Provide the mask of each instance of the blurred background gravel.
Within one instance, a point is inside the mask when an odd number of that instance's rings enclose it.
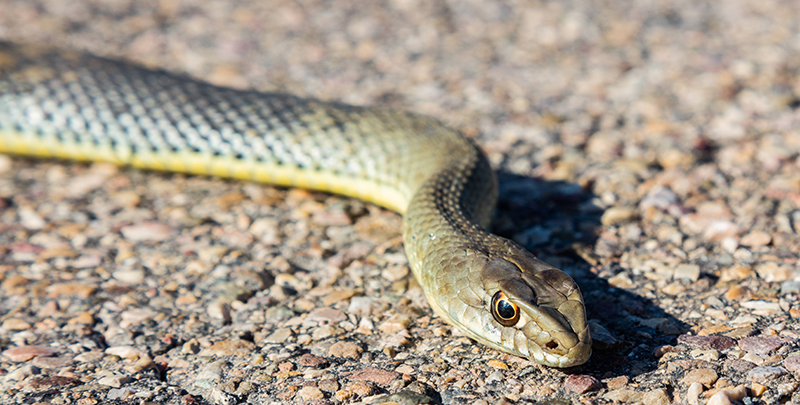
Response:
[[[595,355],[587,365],[563,373],[474,345],[433,316],[405,267],[396,215],[348,199],[210,179],[138,172],[126,169],[0,157],[0,350],[0,402],[78,404],[139,402],[170,403],[471,403],[697,403],[744,400],[764,404],[798,402],[800,279],[796,258],[800,247],[800,74],[800,4],[792,1],[381,1],[0,1],[0,39],[82,50],[182,73],[220,85],[290,93],[327,100],[408,110],[435,117],[477,139],[501,174],[501,199],[494,230],[523,244],[545,260],[572,274],[583,288],[595,329]]]

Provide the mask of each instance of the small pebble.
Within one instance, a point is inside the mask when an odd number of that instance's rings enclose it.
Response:
[[[131,326],[140,324],[146,321],[153,319],[158,313],[148,308],[138,308],[125,311],[120,315],[121,319],[120,323],[120,327],[127,328]]]
[[[27,364],[19,367],[9,372],[5,377],[6,380],[15,381],[20,381],[24,380],[29,377],[40,373],[40,369],[33,365]]]
[[[741,245],[749,247],[759,247],[764,246],[769,244],[772,240],[770,235],[764,232],[759,231],[755,231],[748,234],[742,237],[740,241]]]
[[[789,371],[793,373],[800,373],[800,355],[796,355],[798,356],[794,356],[786,358],[783,362],[783,367],[787,369]]]
[[[3,322],[1,327],[4,329],[16,331],[25,330],[30,329],[31,325],[27,322],[21,319],[15,318],[8,318]]]
[[[13,347],[2,352],[2,355],[14,362],[22,362],[27,361],[37,356],[53,356],[60,352],[56,348],[45,346],[32,346],[26,345],[24,346]]]
[[[740,385],[733,388],[726,388],[719,391],[712,396],[707,403],[707,405],[735,405],[740,404],[740,401],[744,399],[747,394],[747,391],[744,385]]]
[[[264,339],[264,343],[282,343],[284,342],[293,336],[292,330],[289,328],[278,328],[272,333]]]
[[[72,358],[60,357],[43,357],[39,356],[32,359],[31,364],[38,367],[42,369],[59,369],[70,366],[73,362]]]
[[[696,382],[702,384],[706,387],[710,387],[717,381],[718,377],[717,372],[712,369],[695,369],[690,371],[682,378],[681,382],[685,385],[690,385]]]
[[[73,318],[69,320],[69,324],[75,324],[92,325],[96,322],[94,317],[91,313],[83,311],[79,313]]]
[[[364,349],[359,345],[353,342],[344,341],[340,341],[335,343],[329,348],[328,353],[329,356],[337,357],[350,358],[355,359],[359,358]]]
[[[614,336],[609,330],[595,320],[589,320],[590,334],[592,338],[593,344],[598,346],[596,347],[604,348],[608,348],[617,344],[618,340]]]
[[[207,313],[210,318],[226,324],[230,323],[232,319],[231,316],[231,309],[228,303],[217,300],[208,305],[207,309]]]
[[[108,391],[106,398],[112,400],[118,399],[123,400],[134,396],[135,392],[133,389],[127,388],[113,388]]]
[[[383,312],[388,309],[389,305],[376,297],[364,296],[353,297],[348,308],[347,312],[359,316],[375,315]]]
[[[658,388],[656,389],[650,390],[644,393],[642,397],[642,402],[649,405],[668,405],[672,404],[672,400],[666,389],[662,388]]]
[[[306,320],[311,321],[318,321],[323,322],[336,323],[341,322],[347,319],[347,317],[343,311],[335,309],[327,308],[319,308],[314,310],[307,315]]]
[[[381,332],[388,335],[396,333],[403,330],[407,329],[411,322],[411,318],[409,316],[402,314],[394,314],[385,321],[380,324],[378,328]]]
[[[608,282],[611,286],[622,289],[629,289],[635,287],[632,281],[628,275],[624,273],[620,273],[608,279]]]
[[[74,268],[79,269],[94,268],[100,266],[103,262],[103,257],[99,255],[82,255],[73,261],[71,266]]]
[[[703,392],[704,388],[703,384],[699,382],[692,382],[689,387],[687,391],[686,397],[687,401],[690,405],[700,405],[699,399],[699,395]]]
[[[145,278],[145,274],[144,270],[140,269],[121,269],[123,270],[118,270],[112,273],[112,277],[117,280],[124,283],[131,284],[138,284],[142,282]]]
[[[495,369],[508,370],[509,368],[507,364],[498,360],[490,360],[487,364],[491,367]]]
[[[618,390],[626,386],[629,382],[629,377],[624,375],[622,376],[615,377],[608,381],[607,385],[610,390]]]
[[[371,383],[364,381],[356,381],[350,383],[345,387],[345,391],[358,396],[363,397],[373,394],[375,389]]]
[[[134,347],[130,346],[113,346],[115,347],[110,347],[105,350],[105,354],[114,355],[122,358],[135,360],[145,355],[140,350]]]
[[[319,367],[328,364],[327,360],[321,357],[316,356],[310,353],[306,353],[299,358],[298,363],[303,366],[312,367]]]
[[[342,290],[335,290],[329,294],[322,297],[322,304],[328,306],[352,297],[355,295],[356,291],[352,289],[344,289]]]
[[[602,383],[595,377],[587,375],[569,375],[564,382],[564,389],[568,392],[580,395],[592,391],[598,390],[602,388]]]
[[[748,380],[755,381],[763,381],[777,378],[788,373],[786,369],[782,367],[768,366],[761,366],[752,369],[747,372],[747,376]]]
[[[0,174],[4,174],[10,171],[13,167],[13,161],[9,156],[5,155],[0,155]]]
[[[41,216],[32,209],[27,207],[21,207],[18,212],[20,219],[20,225],[29,230],[35,231],[44,229],[46,227],[47,223]]]
[[[107,376],[97,380],[97,384],[116,388],[120,388],[124,384],[131,381],[130,377],[122,375],[114,375],[110,376]]]
[[[375,399],[375,404],[385,404],[389,405],[392,404],[405,405],[428,404],[432,404],[436,403],[436,400],[426,395],[409,390],[403,390],[396,393],[378,398]]]
[[[365,367],[345,374],[346,378],[352,381],[370,381],[378,384],[385,385],[401,376],[398,372],[384,370],[373,367]]]
[[[780,348],[784,343],[781,338],[774,336],[757,336],[753,337],[746,337],[739,340],[738,345],[741,349],[751,353],[762,355],[772,352]]]
[[[661,289],[662,292],[669,295],[676,296],[685,292],[686,291],[686,287],[685,287],[679,282],[674,282],[669,284]]]
[[[750,387],[750,391],[753,396],[759,397],[764,394],[767,390],[767,387],[758,383],[752,383]]]
[[[781,289],[780,291],[781,295],[790,294],[800,294],[800,281],[794,280],[788,280],[781,283]]]
[[[298,390],[296,395],[302,400],[305,401],[320,400],[324,398],[324,395],[322,391],[316,387],[305,386]]]
[[[626,388],[610,391],[604,394],[601,398],[607,399],[616,403],[641,403],[643,399],[644,393],[640,391],[635,390]]]
[[[397,281],[405,278],[409,275],[409,270],[408,266],[403,265],[401,266],[392,266],[385,269],[381,272],[382,277],[390,281]]]
[[[97,363],[105,357],[105,353],[102,351],[93,351],[91,352],[82,353],[74,357],[74,361],[85,363]]]
[[[777,389],[777,393],[779,396],[783,396],[788,395],[796,391],[800,385],[798,382],[794,381],[789,381],[791,382],[780,384],[779,384]]]
[[[320,340],[328,338],[332,336],[336,336],[344,332],[342,329],[331,325],[324,325],[314,329],[311,336],[312,340]],[[298,343],[300,340],[303,335],[299,335],[298,338]]]
[[[697,265],[683,264],[676,267],[674,275],[674,279],[684,279],[689,280],[693,282],[698,280],[700,273],[700,267]]]
[[[631,221],[638,215],[635,209],[628,207],[612,207],[605,210],[601,218],[601,223],[606,226],[619,225]]]
[[[222,380],[223,367],[224,361],[218,361],[211,363],[207,364],[197,375],[195,385],[207,386],[209,382],[218,382]]]
[[[639,205],[640,209],[644,210],[650,207],[655,207],[664,210],[668,209],[671,206],[679,202],[679,197],[669,188],[661,186],[657,186],[650,189],[645,197],[641,201]]]
[[[122,227],[120,231],[125,239],[132,242],[138,242],[145,241],[156,242],[163,241],[171,237],[173,233],[171,228],[167,225],[155,222],[143,222],[143,223]]]
[[[728,349],[736,345],[736,341],[732,338],[721,336],[699,336],[685,335],[686,334],[678,336],[678,342],[703,349],[713,349],[723,351]]]
[[[726,237],[721,240],[720,245],[725,251],[729,253],[733,253],[738,249],[739,245],[739,243],[736,238],[732,237]]]
[[[794,266],[782,265],[772,261],[767,261],[756,266],[755,271],[762,280],[766,282],[781,282],[791,280],[796,281],[798,276],[800,273]]]
[[[237,356],[242,358],[249,357],[256,349],[256,345],[250,341],[240,340],[223,340],[212,345],[202,350],[198,354],[198,356],[207,357],[215,356],[218,357]],[[191,350],[191,346],[190,348],[187,350]]]
[[[751,296],[751,292],[747,287],[739,285],[733,285],[724,293],[724,298],[729,301],[738,301],[749,298]]]

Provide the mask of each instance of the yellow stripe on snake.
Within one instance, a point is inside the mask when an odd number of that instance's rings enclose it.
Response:
[[[435,313],[481,344],[553,367],[569,367],[585,363],[591,354],[591,343],[582,296],[575,282],[563,272],[539,260],[516,243],[486,232],[497,196],[497,181],[485,156],[473,142],[431,118],[401,112],[349,106],[277,94],[222,88],[177,75],[84,54],[0,43],[0,153],[89,161],[101,161],[141,168],[225,177],[326,191],[369,201],[403,214],[403,243],[412,269]]]

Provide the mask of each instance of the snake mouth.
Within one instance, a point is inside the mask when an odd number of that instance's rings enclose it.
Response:
[[[569,367],[581,364],[588,360],[591,353],[591,340],[588,326],[585,321],[582,303],[577,301],[566,300],[557,308],[523,302],[518,302],[522,311],[528,316],[528,321],[521,325],[521,332],[526,336],[526,347],[527,357],[541,364],[560,368]]]
[[[557,339],[552,339],[542,344],[537,344],[534,340],[529,340],[528,346],[530,359],[544,365],[560,368],[567,368],[582,365],[588,360],[591,355],[591,342],[588,327],[576,335],[576,343],[570,347]]]
[[[591,342],[586,342],[582,341],[562,354],[555,352],[560,352],[560,350],[552,351],[543,346],[529,345],[529,359],[543,365],[552,367],[565,368],[579,366],[585,363],[592,354],[592,347]],[[556,342],[557,348],[562,348]]]

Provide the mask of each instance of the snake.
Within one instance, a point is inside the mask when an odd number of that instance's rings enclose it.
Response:
[[[144,67],[129,61],[108,59],[79,51],[0,41],[0,153],[42,158],[102,162],[151,170],[213,176],[316,190],[360,199],[402,214],[403,247],[410,266],[434,313],[480,344],[551,367],[564,368],[584,364],[591,356],[591,340],[584,301],[578,285],[568,274],[542,261],[514,241],[487,232],[498,196],[498,181],[486,156],[471,138],[431,117],[379,107],[362,107],[283,94],[220,87],[182,74]]]

